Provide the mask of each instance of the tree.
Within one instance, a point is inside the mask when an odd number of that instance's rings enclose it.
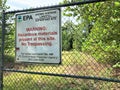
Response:
[[[120,6],[120,0],[108,0],[110,1],[95,3],[89,4],[77,6],[71,7],[67,7],[64,12],[64,15],[68,16],[72,16],[77,18],[76,21],[79,20],[81,20],[81,23],[87,26],[89,34],[87,36],[84,43],[83,42],[82,50],[90,54],[94,57],[95,57],[97,61],[102,62],[112,63],[111,62],[114,64],[118,62],[120,62],[120,29],[119,31],[120,25]],[[64,0],[66,2],[70,0]],[[82,25],[80,24],[79,24],[80,26]]]
[[[88,32],[87,28],[85,28],[83,24],[79,25],[78,24],[74,24],[74,22],[70,21],[66,21],[62,27],[62,49],[65,50],[72,50],[73,49],[81,51],[82,45],[82,44],[85,40],[85,39],[87,36]]]
[[[96,4],[95,3],[94,8],[98,8],[96,10],[98,9],[100,11],[98,12],[99,11],[94,11],[93,10],[94,14],[93,16],[89,13],[91,18],[92,18],[91,20],[89,19],[92,23],[93,21],[94,20],[94,25],[92,29],[91,29],[92,31],[89,36],[87,40],[84,44],[83,50],[91,53],[98,61],[103,62],[107,62],[111,63],[112,62],[114,64],[118,62],[120,62],[120,34],[119,27],[120,29],[120,25],[119,21],[120,22],[119,18],[120,14],[119,9],[120,11],[120,3],[117,1],[108,1],[110,2],[99,3],[98,5]],[[91,9],[89,7],[89,11],[90,9],[92,11],[93,6]],[[96,12],[99,15],[95,15]],[[94,19],[95,18],[95,21]]]
[[[8,15],[10,14],[6,15],[5,20],[6,18],[5,31],[5,50],[4,48],[5,52],[4,50],[5,54],[5,59],[8,59],[6,60],[10,59],[11,56],[14,55],[14,45],[15,47],[14,43],[14,39],[15,29],[15,25],[9,21],[12,19],[10,17],[14,16],[12,15]],[[6,10],[5,11],[10,8],[8,7],[10,6],[6,6],[6,4],[7,0],[0,0],[0,9],[1,13],[0,11],[0,17],[1,19],[0,20],[2,20],[2,10]],[[1,32],[1,30],[3,29],[0,28],[0,33]],[[1,33],[0,34],[0,38],[1,37]]]
[[[68,50],[66,51],[73,49],[73,36],[74,28],[74,24],[70,21],[66,21],[62,27],[62,50]]]
[[[7,0],[0,0],[0,11],[8,9],[10,7],[6,6],[6,4]]]

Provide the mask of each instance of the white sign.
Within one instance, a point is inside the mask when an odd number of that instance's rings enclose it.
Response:
[[[61,26],[61,14],[60,9],[52,9],[46,10],[47,9],[40,11],[27,12],[25,13],[20,13],[16,14],[16,61],[19,62],[28,62],[45,63],[60,63],[61,61]]]

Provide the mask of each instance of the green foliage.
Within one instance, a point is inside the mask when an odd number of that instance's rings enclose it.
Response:
[[[10,20],[9,19],[5,20],[9,22],[7,24],[6,22],[5,38],[5,45],[4,46],[5,50],[4,48],[5,58],[5,62],[13,62],[14,61],[15,51],[15,25],[12,23],[8,21]],[[8,15],[7,18],[9,17]],[[12,16],[12,15],[11,14],[11,16]]]
[[[113,64],[113,68],[120,68],[120,62],[117,62],[114,66]]]
[[[82,23],[77,25],[76,24],[76,28],[74,32],[73,39],[74,39],[73,46],[75,50],[77,50],[81,51],[83,43],[83,41],[84,43],[88,35],[88,31],[87,26]]]
[[[11,24],[7,26],[5,38],[5,54],[12,55],[14,55],[14,51],[15,43],[15,25],[13,24]]]
[[[120,37],[119,39],[120,33],[119,29],[120,25],[120,19],[119,21],[120,12],[117,12],[120,10],[120,6],[118,9],[118,5],[116,8],[115,1],[110,1],[112,2],[100,3],[98,5],[103,7],[98,8],[101,10],[102,8],[102,12],[99,12],[103,14],[98,15],[96,21],[95,20],[94,25],[92,29],[92,32],[90,33],[88,38],[84,44],[83,51],[86,51],[92,54],[98,61],[103,62],[113,63],[114,64],[120,61]],[[96,16],[88,15],[91,17],[96,17]],[[104,8],[104,6],[108,6],[108,8]],[[93,7],[91,7],[90,9],[91,11]],[[96,4],[93,6],[97,6],[97,4]],[[112,6],[113,5],[115,6]],[[97,14],[97,11],[96,12]]]
[[[5,59],[4,63],[10,63],[14,62],[14,56],[12,55],[7,54],[6,56],[5,54]]]
[[[14,47],[15,45],[14,44],[15,40],[14,42],[15,36],[14,38],[15,34],[14,36],[15,32],[15,25],[14,24],[9,21],[11,21],[10,18],[11,17],[14,15],[6,15],[6,16],[5,20],[6,18],[5,22],[6,20],[5,29],[5,42],[4,40],[5,44],[4,48],[5,52],[4,50],[5,54],[5,61],[13,61],[14,59],[13,60],[14,51]],[[9,9],[9,6],[6,6],[6,4],[7,0],[1,0],[0,3],[0,12],[1,10],[0,16],[0,20],[2,20],[2,10],[6,10]],[[1,31],[2,29],[1,27],[0,29],[0,38],[2,36],[1,32],[3,31]],[[0,42],[1,44],[1,40]]]
[[[70,21],[66,21],[62,27],[62,49],[67,51],[72,49],[79,50],[80,52],[82,45],[82,44],[85,40],[87,38],[88,30],[88,29],[84,27],[88,27],[83,24],[74,24],[74,23]]]
[[[74,24],[72,22],[68,21],[66,22],[65,22],[62,28],[62,50],[66,50],[67,51],[73,49],[73,36],[74,28]]]
[[[7,6],[6,5],[7,0],[0,0],[0,11],[5,10],[10,8],[11,7]]]
[[[67,7],[64,12],[64,15],[71,17],[76,17],[76,21],[80,20],[82,22],[78,25],[81,26],[83,24],[87,29],[88,35],[87,33],[85,40],[81,42],[81,40],[78,40],[78,41],[82,43],[82,51],[86,52],[92,55],[97,61],[101,62],[105,62],[114,64],[120,61],[120,29],[119,31],[120,25],[120,0],[108,0],[110,1],[95,3],[89,4],[76,6],[72,7]],[[64,0],[65,2],[70,1],[68,0]],[[79,48],[81,47],[76,47]]]

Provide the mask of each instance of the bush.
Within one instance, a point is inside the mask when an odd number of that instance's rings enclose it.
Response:
[[[4,59],[5,57],[4,61],[5,60],[4,62],[6,63],[13,62],[16,60],[14,60],[14,56],[10,55],[5,55]]]
[[[118,62],[120,62],[120,48],[119,37],[119,33],[120,33],[118,29],[118,28],[117,29],[114,25],[114,30],[110,27],[108,27],[109,25],[107,27],[103,25],[104,23],[100,21],[96,22],[93,28],[91,33],[89,35],[87,39],[84,43],[82,49],[85,52],[89,53],[95,58],[96,58],[97,61],[101,62],[105,62],[114,64]],[[110,24],[114,24],[112,23],[114,22],[110,23]],[[113,23],[115,24],[115,22]],[[117,23],[116,24],[118,26]]]

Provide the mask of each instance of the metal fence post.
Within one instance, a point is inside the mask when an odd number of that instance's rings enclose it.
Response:
[[[4,54],[4,45],[5,31],[5,11],[3,9],[2,16],[2,28],[1,41],[1,53],[0,66],[0,90],[3,90],[3,68]]]

